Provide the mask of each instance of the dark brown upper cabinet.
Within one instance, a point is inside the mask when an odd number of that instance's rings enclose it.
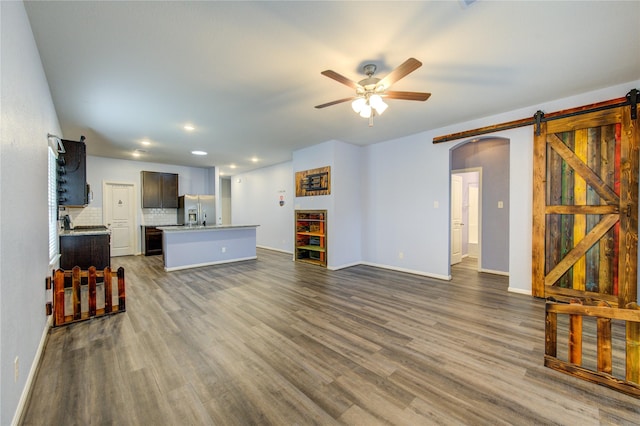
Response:
[[[142,171],[142,208],[178,208],[178,174]]]
[[[60,154],[58,158],[57,181],[58,205],[63,206],[86,206],[89,201],[89,191],[86,179],[86,146],[84,142],[78,141],[63,140],[62,142],[66,152]]]

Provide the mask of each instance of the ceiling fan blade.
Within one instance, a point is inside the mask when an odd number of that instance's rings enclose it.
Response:
[[[321,74],[326,76],[354,89],[360,88],[359,84],[336,72],[331,70],[327,70],[322,72],[321,73]]]
[[[337,104],[345,102],[356,99],[357,97],[353,96],[355,97],[350,97],[337,100],[333,101],[323,104],[315,106],[316,109],[320,109],[323,108]]]
[[[382,87],[385,89],[389,88],[392,84],[419,68],[423,64],[415,58],[409,58],[403,63],[382,79],[377,85],[377,87]]]
[[[417,92],[395,91],[388,91],[383,94],[388,98],[394,99],[421,101],[426,101],[431,95],[431,93]]]

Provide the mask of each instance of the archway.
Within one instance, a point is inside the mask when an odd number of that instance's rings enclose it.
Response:
[[[509,158],[510,140],[505,138],[493,137],[476,138],[462,142],[451,149],[450,160],[450,175],[466,171],[476,171],[481,174],[479,209],[479,224],[480,234],[478,252],[478,271],[505,275],[509,274],[509,190],[510,186],[509,171]],[[469,227],[467,222],[463,228],[463,232],[468,236]],[[463,250],[463,257],[469,254],[468,244]],[[468,206],[468,201],[463,200],[463,206]]]

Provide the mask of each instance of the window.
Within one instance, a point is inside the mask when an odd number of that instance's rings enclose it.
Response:
[[[49,145],[48,156],[48,208],[49,230],[49,258],[51,263],[55,262],[55,259],[58,254],[58,244],[57,199],[57,163],[56,152]]]

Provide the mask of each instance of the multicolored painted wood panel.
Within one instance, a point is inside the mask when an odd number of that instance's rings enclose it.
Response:
[[[590,169],[619,196],[619,178],[620,158],[615,156],[615,151],[619,152],[619,123],[595,128],[583,129],[573,132],[563,132],[556,135],[569,150]],[[618,254],[615,229],[611,229],[567,270],[553,285],[558,287],[613,295],[617,295],[617,289],[614,285],[613,273],[618,262]],[[594,188],[586,183],[585,179],[573,169],[551,145],[547,145],[547,206],[586,206],[607,205]],[[601,214],[547,214],[546,219],[546,250],[545,272],[549,273],[601,220]]]
[[[534,177],[532,289],[535,296],[567,301],[573,298],[586,298],[604,301],[611,306],[623,306],[637,300],[638,187],[638,148],[640,136],[636,120],[630,118],[629,107],[619,107],[608,110],[592,112],[541,123],[541,131],[534,140]]]

